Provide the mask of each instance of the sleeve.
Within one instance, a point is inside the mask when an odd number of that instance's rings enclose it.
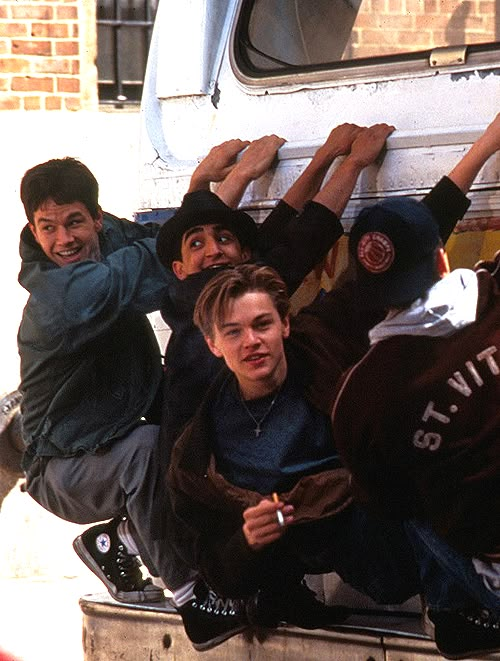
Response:
[[[336,242],[343,234],[343,227],[337,216],[326,207],[318,203],[312,201],[307,203],[301,214],[289,219],[280,236],[275,231],[273,242],[269,245],[262,247],[260,256],[262,261],[276,270],[284,280],[289,290],[290,295],[298,288],[308,273],[321,261]]]
[[[259,254],[268,253],[273,247],[282,241],[283,234],[288,226],[289,222],[298,215],[295,209],[282,200],[280,200],[276,207],[269,213],[267,217],[259,226]]]
[[[422,202],[429,208],[439,225],[441,238],[444,244],[446,243],[454,229],[457,222],[462,219],[469,207],[471,202],[454,182],[446,176],[441,179],[427,195],[423,198]]]
[[[156,256],[155,239],[146,238],[114,252],[100,262],[87,261],[61,268],[54,268],[50,265],[40,264],[32,268],[23,281],[31,295],[27,307],[27,312],[31,318],[36,320],[37,343],[47,346],[58,345],[61,350],[75,351],[80,346],[105,332],[125,312],[148,313],[158,309],[168,294],[174,276],[165,270]]]

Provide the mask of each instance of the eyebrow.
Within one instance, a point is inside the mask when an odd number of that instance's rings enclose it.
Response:
[[[253,319],[252,320],[252,324],[254,323],[258,323],[259,321],[263,321],[269,318],[272,318],[272,313],[268,312],[259,315]],[[238,322],[223,322],[220,326],[220,330],[230,327],[232,327],[242,325]]]
[[[221,224],[208,223],[204,225],[202,224],[191,228],[186,231],[183,236],[183,242],[185,242],[194,234],[199,233],[203,231],[204,227],[214,227],[215,231],[225,230],[230,232],[233,234],[232,230]]]
[[[64,223],[65,222],[70,221],[74,219],[83,217],[83,213],[79,211],[76,211],[72,213],[65,219]],[[55,219],[42,217],[38,218],[36,222],[41,223],[53,223]]]

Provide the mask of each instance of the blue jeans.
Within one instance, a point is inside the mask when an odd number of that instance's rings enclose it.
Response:
[[[434,610],[457,610],[461,608],[480,605],[500,615],[500,599],[487,589],[481,578],[476,572],[470,558],[463,555],[451,547],[427,526],[422,523],[412,520],[405,523],[409,540],[412,544],[419,567],[422,590],[429,607]]]
[[[277,547],[282,547],[283,555],[280,550],[278,554],[281,564],[286,556],[302,568],[303,573],[314,574],[335,571],[347,583],[380,604],[399,604],[420,592],[419,574],[412,547],[402,524],[379,518],[358,505],[353,504],[343,511],[325,519],[290,528]]]

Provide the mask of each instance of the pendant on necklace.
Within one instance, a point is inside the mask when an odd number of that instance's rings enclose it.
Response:
[[[255,436],[258,437],[260,436],[261,432],[260,424],[258,424],[256,428],[254,430]]]

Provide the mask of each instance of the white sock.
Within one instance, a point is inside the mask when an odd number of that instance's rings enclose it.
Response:
[[[129,525],[129,521],[127,519],[120,522],[117,528],[117,534],[120,540],[125,546],[129,554],[137,556],[139,555],[139,551],[135,542],[131,534]]]
[[[178,589],[172,591],[173,597],[173,602],[175,606],[180,607],[184,605],[194,597],[194,587],[198,579],[194,579],[186,583]]]

